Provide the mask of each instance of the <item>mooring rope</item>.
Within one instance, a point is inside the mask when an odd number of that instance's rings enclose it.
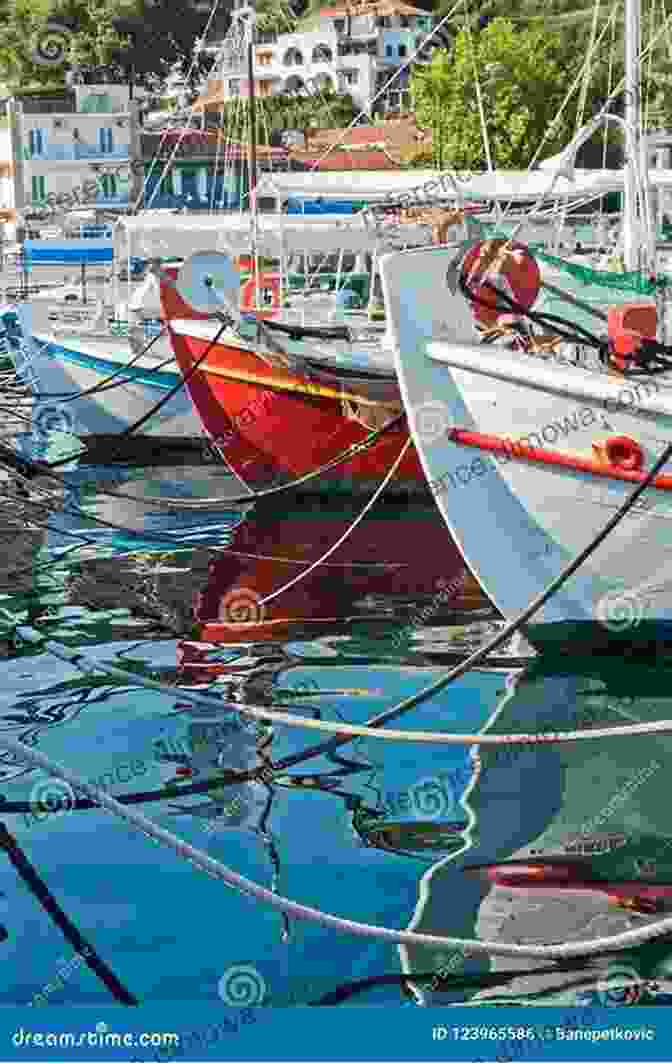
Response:
[[[140,813],[122,805],[102,789],[83,779],[55,760],[15,739],[2,733],[0,744],[21,759],[63,780],[84,793],[113,815],[139,830],[156,843],[165,845],[201,871],[293,918],[307,921],[355,936],[414,946],[462,948],[465,952],[516,957],[538,957],[562,959],[633,947],[672,932],[672,917],[609,937],[583,941],[542,945],[517,945],[494,941],[438,936],[394,929],[346,919],[283,897],[241,875],[229,867],[174,835]]]
[[[357,516],[348,526],[343,534],[318,558],[305,570],[297,575],[281,587],[258,601],[259,606],[264,606],[303,580],[320,565],[324,563],[351,535],[380,497],[398,469],[412,442],[409,435],[398,456],[386,475],[369,500]]]
[[[434,742],[441,744],[527,744],[574,741],[598,738],[672,732],[672,721],[667,720],[607,729],[522,735],[459,735],[434,732],[391,730],[380,731],[379,727],[420,704],[468,672],[504,643],[535,614],[601,544],[627,514],[672,455],[672,443],[665,449],[642,483],[638,485],[604,527],[523,612],[504,626],[495,636],[439,680],[382,713],[366,726],[309,719],[263,707],[217,702],[220,708],[229,708],[258,718],[338,735],[333,741],[338,744],[350,741],[351,737],[373,737],[384,740],[419,743]],[[47,651],[87,673],[94,673],[100,669],[129,681],[129,673],[114,666],[92,661],[83,654],[73,654],[60,644],[47,639],[43,645]],[[133,679],[138,685],[167,693],[174,697],[176,688],[185,699],[212,708],[214,699],[134,675]],[[43,642],[43,637],[35,629],[17,626],[16,634],[32,644]]]
[[[195,510],[246,504],[295,489],[372,448],[381,437],[405,421],[405,414],[401,414],[382,427],[371,432],[360,442],[352,444],[327,462],[291,481],[240,496],[209,498],[190,501],[179,497],[145,498],[125,492],[100,488],[97,492],[100,496],[118,498],[161,508]],[[32,471],[36,475],[52,478],[62,486],[72,487],[66,476],[52,472],[55,466],[84,456],[81,452],[59,462],[50,464],[34,461],[19,454],[10,447],[0,442],[0,456],[4,455],[6,460],[14,463],[17,476],[19,467]],[[148,540],[154,537],[164,542],[164,536],[141,532],[82,513],[88,519],[112,529],[136,535]],[[425,482],[418,480],[419,486]]]
[[[372,737],[389,741],[457,745],[551,744],[612,737],[646,735],[654,733],[672,733],[672,720],[655,721],[618,727],[562,732],[525,733],[502,735],[454,733],[387,729],[381,731],[374,725],[359,725],[311,719],[265,707],[225,701],[218,696],[199,694],[191,689],[173,686],[143,677],[105,662],[95,660],[82,653],[71,651],[61,644],[46,639],[34,629],[24,625],[16,625],[16,634],[22,640],[34,645],[41,644],[42,649],[86,674],[105,673],[123,680],[125,684],[135,685],[185,700],[212,710],[233,711],[259,719],[334,734],[345,743],[356,737]],[[408,710],[427,696],[427,690],[434,690],[437,683],[382,713],[376,719],[381,723]],[[463,674],[469,661],[464,661],[438,682],[444,687],[454,673]],[[467,660],[483,654],[483,648]],[[308,751],[312,757],[317,751]]]

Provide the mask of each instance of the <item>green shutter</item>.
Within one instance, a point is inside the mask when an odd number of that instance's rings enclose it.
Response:
[[[31,179],[32,203],[37,204],[43,202],[46,198],[46,180],[44,176],[40,175],[41,176],[33,176]]]

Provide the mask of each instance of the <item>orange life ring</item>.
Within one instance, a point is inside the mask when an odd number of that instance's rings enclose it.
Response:
[[[634,439],[624,436],[609,438],[604,445],[604,453],[607,461],[611,464],[626,470],[640,472],[644,463],[644,453],[642,448]]]
[[[255,306],[257,286],[259,291],[270,290],[272,294],[272,309],[278,309],[281,305],[281,285],[279,273],[260,272],[259,274],[252,274],[241,287],[240,310],[254,310]]]
[[[491,326],[496,324],[499,315],[516,313],[504,299],[499,299],[493,289],[482,282],[487,279],[490,283],[502,288],[503,292],[526,310],[530,309],[538,296],[541,286],[541,275],[537,262],[524,245],[499,238],[480,242],[470,249],[462,263],[461,278],[473,295],[472,310],[478,322]]]

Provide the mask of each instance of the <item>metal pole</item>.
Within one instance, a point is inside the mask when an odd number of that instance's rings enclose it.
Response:
[[[640,112],[641,108],[640,63],[639,59],[641,34],[640,15],[640,0],[625,0],[625,121],[631,134],[630,143],[626,137],[625,153],[623,231],[624,235],[623,243],[624,263],[626,271],[636,270],[639,266],[638,225],[636,168],[641,160],[640,137]]]
[[[128,111],[129,117],[129,193],[128,214],[135,213],[137,203],[142,208],[141,199],[144,187],[144,175],[142,145],[139,117],[139,105],[137,101],[129,99]]]
[[[252,253],[255,282],[255,307],[258,311],[261,307],[260,295],[258,251],[257,244],[257,205],[256,201],[257,167],[256,122],[256,105],[254,83],[254,39],[255,35],[254,16],[252,15],[248,23],[249,35],[247,58],[248,74],[248,92],[250,129],[249,134],[249,150],[248,196],[252,221]]]
[[[16,242],[21,248],[21,283],[23,298],[27,295],[28,276],[25,255],[25,247],[26,231],[24,221],[26,202],[24,154],[24,141],[23,110],[21,102],[13,98],[7,102],[7,113],[11,146],[11,157],[13,173],[13,189],[14,207],[16,211]]]

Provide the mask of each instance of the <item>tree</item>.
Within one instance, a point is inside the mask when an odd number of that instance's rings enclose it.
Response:
[[[550,127],[555,131],[546,139],[544,155],[552,154],[572,138],[574,114],[570,107],[552,127],[572,77],[572,64],[564,53],[560,35],[537,28],[516,28],[511,21],[497,17],[480,33],[461,31],[455,41],[453,54],[437,51],[430,66],[414,74],[411,87],[418,125],[432,130],[435,165],[466,169],[485,168],[486,156],[475,87],[476,71],[480,82],[485,120],[494,166],[505,169],[526,168]]]

